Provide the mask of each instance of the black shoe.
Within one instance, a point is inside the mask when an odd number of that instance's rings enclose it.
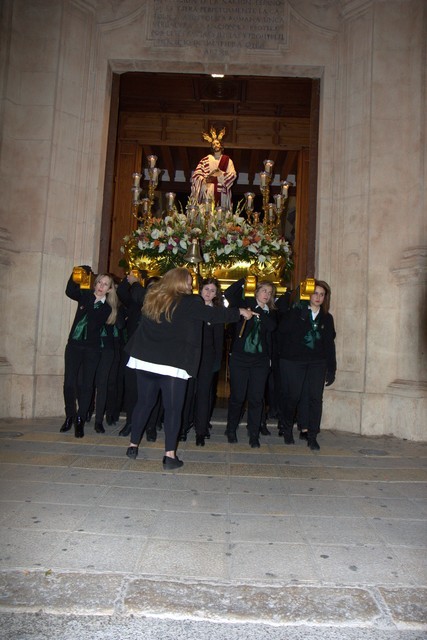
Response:
[[[60,432],[66,432],[70,430],[73,424],[73,417],[67,417],[64,422],[60,429]]]
[[[260,448],[260,444],[259,439],[255,438],[251,438],[249,441],[249,444],[251,448]]]
[[[283,424],[279,422],[278,423],[277,427],[278,429],[278,435],[279,437],[283,437],[285,434],[285,428]]]
[[[300,431],[299,435],[299,439],[302,440],[308,440],[308,432],[306,431]]]
[[[96,433],[105,433],[105,429],[102,422],[95,422],[94,429]]]
[[[138,455],[138,447],[133,446],[129,446],[126,452],[127,457],[128,457],[131,459],[136,459]]]
[[[205,436],[201,435],[196,435],[196,446],[205,446]]]
[[[226,432],[227,438],[229,443],[236,443],[238,442],[237,438],[236,433]]]
[[[78,438],[83,438],[84,436],[84,426],[85,422],[83,420],[80,416],[77,416],[75,423],[75,437]]]
[[[187,432],[184,432],[180,433],[178,440],[184,442],[187,440]]]
[[[285,435],[284,438],[284,443],[287,445],[295,444],[295,442],[292,434],[290,435]]]
[[[271,435],[271,433],[265,424],[261,426],[260,431],[261,434],[266,436]]]
[[[307,443],[307,446],[312,450],[320,450],[320,447],[318,443],[316,438],[310,438]]]
[[[119,431],[119,436],[128,436],[131,432],[132,427],[131,423],[126,423],[123,428]]]
[[[164,456],[163,459],[163,468],[166,470],[173,470],[179,468],[183,466],[183,461],[179,460],[178,457],[172,458],[168,456]]]
[[[111,426],[116,423],[115,422],[113,418],[110,414],[106,414],[105,418],[108,426]]]
[[[156,442],[157,438],[157,433],[151,434],[153,433],[151,433],[148,434],[147,432],[146,437],[147,442]]]

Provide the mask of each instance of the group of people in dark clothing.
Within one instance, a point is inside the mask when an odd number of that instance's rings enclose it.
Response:
[[[60,431],[69,431],[74,423],[75,437],[83,437],[85,423],[90,415],[91,403],[95,397],[95,431],[102,433],[104,412],[108,423],[117,419],[122,407],[126,412],[126,423],[119,435],[131,435],[126,455],[135,460],[144,431],[148,440],[154,441],[161,423],[164,429],[165,447],[163,469],[173,471],[184,464],[176,455],[178,440],[185,440],[190,429],[194,426],[197,446],[203,446],[210,435],[210,423],[215,397],[215,375],[221,367],[226,326],[229,339],[228,365],[230,378],[230,393],[225,434],[229,443],[236,443],[239,424],[246,412],[249,445],[254,449],[260,447],[260,433],[269,434],[266,424],[266,389],[269,413],[278,418],[278,430],[286,445],[294,444],[293,429],[296,422],[301,436],[312,450],[320,449],[317,438],[320,427],[324,387],[333,383],[336,369],[334,321],[329,311],[330,289],[326,282],[315,279],[315,288],[309,300],[292,299],[288,293],[277,298],[275,285],[267,280],[258,282],[253,296],[245,295],[245,280],[236,281],[222,294],[219,281],[211,277],[201,281],[199,294],[192,293],[192,274],[183,267],[169,270],[162,278],[153,278],[142,286],[132,272],[116,286],[111,276],[104,274],[97,275],[93,290],[83,290],[70,277],[65,294],[79,303],[65,352],[64,394],[66,417]],[[112,395],[115,400],[115,408],[108,410],[106,401]]]

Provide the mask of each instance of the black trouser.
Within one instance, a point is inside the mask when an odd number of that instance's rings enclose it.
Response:
[[[115,345],[113,362],[110,371],[107,384],[107,397],[106,401],[105,414],[111,417],[115,423],[119,418],[122,405],[124,389],[124,377],[127,358],[123,359],[123,350],[117,345]]]
[[[301,417],[308,424],[300,425],[308,429],[309,435],[314,436],[319,432],[322,412],[323,393],[327,366],[325,361],[293,361],[282,359],[280,361],[282,383],[285,397],[284,408],[284,424],[286,435],[290,435],[299,403],[304,403],[300,406],[303,410]]]
[[[96,372],[95,379],[96,396],[95,399],[95,422],[102,423],[107,402],[108,388],[108,382],[110,373],[114,359],[114,348],[104,348],[102,351]]]
[[[235,435],[241,416],[244,403],[247,397],[247,426],[250,438],[258,438],[261,424],[266,381],[270,371],[270,361],[268,357],[253,357],[247,354],[231,353],[229,359],[230,383],[230,394],[227,419],[227,432]]]
[[[210,349],[204,349],[202,359],[200,364],[196,382],[196,388],[194,408],[194,422],[195,430],[197,435],[205,436],[209,434],[209,424],[213,400],[212,396],[214,392],[213,386],[214,374],[213,370],[215,361],[215,352]]]
[[[135,369],[132,369],[126,366],[125,368],[124,381],[124,409],[126,413],[126,422],[130,424],[131,423],[133,411],[137,401],[138,394],[137,390],[136,371]],[[127,357],[127,361],[130,359]]]
[[[187,434],[190,430],[193,425],[194,421],[195,398],[196,388],[196,378],[193,377],[188,380],[185,398],[183,408],[182,415],[181,434]]]
[[[150,416],[158,398],[159,392],[161,392],[164,412],[165,451],[175,451],[181,424],[182,411],[187,384],[187,380],[144,371],[136,370],[138,397],[132,416],[132,423],[131,440],[132,444],[139,444]]]
[[[78,415],[85,421],[92,399],[95,375],[101,354],[100,349],[87,346],[76,341],[72,341],[67,344],[65,350],[65,363],[63,392],[64,392],[65,413],[67,417],[74,417],[76,409],[76,390],[78,385]],[[77,385],[80,370],[80,376],[81,384]]]

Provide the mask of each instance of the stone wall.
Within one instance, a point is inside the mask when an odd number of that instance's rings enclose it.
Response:
[[[332,310],[337,325],[338,375],[334,387],[326,391],[323,427],[373,434],[387,433],[419,440],[426,439],[422,417],[426,415],[426,301],[425,132],[426,128],[425,79],[426,6],[423,0],[327,0],[320,5],[313,0],[230,1],[224,11],[224,0],[207,0],[201,5],[186,0],[101,2],[94,0],[4,0],[1,6],[0,83],[1,99],[0,185],[1,189],[0,277],[2,313],[0,324],[1,415],[19,417],[62,415],[63,352],[75,306],[63,294],[73,264],[97,265],[112,73],[132,71],[245,74],[271,76],[301,76],[321,78],[316,276],[330,281],[333,291]]]

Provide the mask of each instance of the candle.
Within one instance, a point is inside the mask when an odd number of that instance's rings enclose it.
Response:
[[[143,213],[146,214],[148,214],[150,206],[150,202],[149,198],[143,198],[141,201]]]
[[[148,167],[153,170],[155,166],[157,161],[157,156],[153,155],[148,155],[150,156],[147,156],[148,163]]]
[[[150,169],[149,173],[150,177],[150,182],[155,186],[157,186],[158,182],[159,172],[160,174],[160,169],[156,167]]]
[[[273,204],[269,202],[268,207],[268,219],[270,223],[274,222],[275,218],[275,208]]]
[[[139,187],[140,185],[140,181],[142,176],[140,173],[136,172],[135,171],[132,175],[132,176],[134,183],[133,183],[135,187]]]
[[[265,172],[270,176],[272,172],[273,164],[274,166],[274,161],[270,160],[271,159],[266,159],[265,161],[264,159],[264,164]]]
[[[140,192],[141,194],[142,189],[137,186],[133,186],[131,189],[132,195],[133,204],[137,204],[139,200]]]
[[[261,172],[260,175],[260,184],[262,188],[265,188],[267,186],[268,180],[268,176],[267,172]]]
[[[251,192],[248,192],[244,194],[246,199],[246,207],[248,211],[252,211],[254,206],[254,200],[255,194]]]
[[[282,194],[275,194],[274,197],[276,209],[279,213],[282,209]]]
[[[174,202],[176,194],[173,192],[169,192],[165,194],[167,210],[172,210],[174,206]]]
[[[282,194],[285,199],[288,198],[289,183],[286,181],[282,181],[281,184],[281,188]]]

